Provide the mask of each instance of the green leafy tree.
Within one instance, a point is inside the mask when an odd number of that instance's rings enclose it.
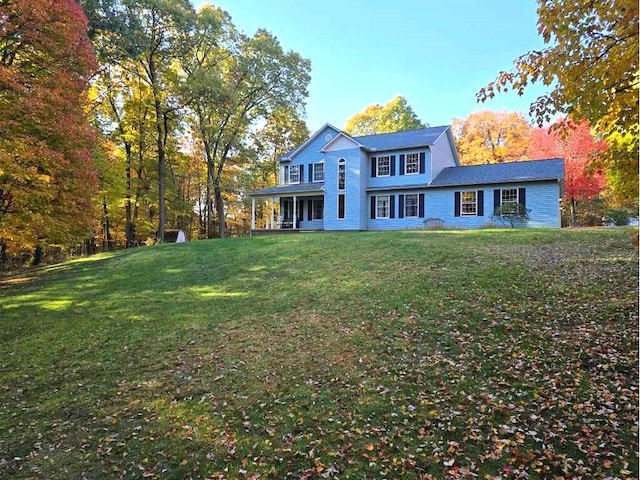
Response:
[[[383,106],[378,104],[370,105],[363,111],[356,114],[347,120],[344,130],[349,134],[355,136],[388,133],[400,131],[424,128],[426,125],[419,119],[405,98],[401,96],[396,96]]]
[[[638,2],[634,0],[538,0],[538,29],[547,47],[526,54],[517,59],[513,70],[501,72],[495,80],[479,91],[476,98],[483,102],[500,92],[510,89],[522,94],[528,85],[539,81],[550,88],[551,92],[538,98],[530,107],[530,113],[541,126],[558,114],[566,114],[575,124],[585,119],[608,144],[607,152],[603,157],[611,185],[621,200],[638,199],[638,87],[639,81]]]
[[[198,12],[198,25],[192,41],[193,48],[182,61],[187,80],[183,95],[188,104],[198,141],[202,144],[207,166],[207,184],[206,199],[208,219],[207,224],[207,236],[212,237],[214,233],[212,212],[215,207],[217,222],[217,234],[222,238],[225,234],[224,170],[230,158],[241,158],[238,154],[244,146],[254,125],[260,120],[268,118],[272,112],[280,108],[287,108],[295,112],[303,112],[307,91],[310,63],[295,52],[284,52],[276,38],[264,30],[258,30],[253,37],[248,37],[236,31],[225,11],[207,5]]]

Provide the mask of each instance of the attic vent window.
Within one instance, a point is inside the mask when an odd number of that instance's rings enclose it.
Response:
[[[328,133],[327,133],[324,138],[326,142],[330,142],[328,141],[332,140],[333,136],[332,134]]]

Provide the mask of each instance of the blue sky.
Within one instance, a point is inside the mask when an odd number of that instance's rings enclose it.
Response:
[[[501,94],[482,105],[476,102],[475,94],[501,71],[511,69],[514,59],[530,50],[542,48],[543,43],[537,32],[536,0],[322,0],[218,0],[212,3],[229,12],[237,28],[252,36],[258,28],[264,28],[277,37],[285,50],[293,50],[311,60],[311,80],[307,105],[307,124],[312,133],[327,122],[341,129],[348,118],[372,104],[384,104],[396,95],[403,95],[421,120],[433,126],[449,124],[455,118],[463,118],[478,110],[523,111],[528,118],[529,104],[546,90],[541,86],[530,88],[522,98],[513,93]],[[195,2],[196,7],[205,2]]]

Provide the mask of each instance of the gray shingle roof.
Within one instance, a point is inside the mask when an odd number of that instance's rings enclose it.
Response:
[[[318,182],[314,183],[304,183],[270,187],[254,191],[249,194],[251,196],[265,196],[282,194],[311,193],[322,193],[324,189],[324,183]]]
[[[547,159],[545,160],[538,160],[496,164],[450,167],[443,169],[431,183],[430,187],[466,185],[522,182],[564,179],[564,159]]]
[[[448,126],[440,126],[436,127],[390,133],[351,137],[366,147],[373,150],[385,150],[417,147],[431,145],[447,130]]]

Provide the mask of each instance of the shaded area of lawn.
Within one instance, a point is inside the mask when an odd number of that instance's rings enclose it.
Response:
[[[0,403],[0,477],[229,478],[480,478],[517,478],[525,472],[530,478],[575,477],[637,478],[638,472],[638,258],[628,229],[317,234],[208,241],[145,248],[66,263],[9,279],[0,285]]]

